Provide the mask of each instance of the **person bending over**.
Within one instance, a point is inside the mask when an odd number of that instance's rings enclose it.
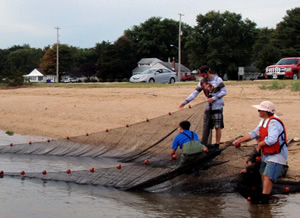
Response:
[[[198,136],[195,132],[189,130],[191,125],[189,121],[183,121],[179,123],[178,128],[179,133],[174,139],[172,144],[172,148],[170,153],[171,157],[170,160],[176,159],[173,156],[178,148],[182,149],[182,156],[181,154],[179,165],[182,166],[190,162],[195,161],[200,158],[205,156],[207,151],[207,147],[200,143]]]

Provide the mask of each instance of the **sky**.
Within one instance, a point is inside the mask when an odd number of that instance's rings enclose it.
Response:
[[[259,28],[263,27],[276,28],[276,24],[282,21],[283,17],[286,15],[286,11],[300,6],[300,0],[210,0],[206,1],[200,0],[0,0],[0,49],[5,49],[17,45],[29,44],[33,48],[43,48],[49,45],[56,43],[57,37],[57,29],[54,28],[59,26],[59,39],[60,43],[81,48],[90,48],[103,41],[113,42],[123,35],[124,30],[132,28],[135,25],[139,25],[152,17],[158,17],[171,19],[179,21],[179,13],[182,14],[181,21],[193,27],[197,25],[196,20],[197,15],[201,14],[203,15],[212,10],[221,12],[228,11],[241,14],[243,19],[247,18],[256,23]]]

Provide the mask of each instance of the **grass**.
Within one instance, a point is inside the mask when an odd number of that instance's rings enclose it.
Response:
[[[149,88],[156,87],[185,86],[195,86],[199,83],[197,82],[184,82],[172,84],[151,83],[140,83],[120,82],[114,82],[108,83],[109,82],[105,83],[57,83],[36,83],[28,85],[26,86],[29,87],[53,87],[74,88]]]
[[[285,89],[287,85],[284,81],[274,80],[273,80],[271,84],[263,84],[259,86],[259,88],[265,90],[267,89],[272,90],[276,90]]]
[[[5,133],[10,136],[14,135],[14,132],[10,131],[6,131]]]
[[[293,81],[293,82],[291,86],[291,90],[294,91],[300,91],[300,80],[297,80]]]
[[[277,90],[284,89],[288,88],[292,90],[290,91],[300,91],[300,80],[273,80],[271,81],[267,81],[264,83],[259,85],[259,88],[263,90]]]

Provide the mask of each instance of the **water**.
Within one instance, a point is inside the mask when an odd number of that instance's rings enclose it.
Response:
[[[270,205],[253,205],[236,193],[217,195],[214,194],[201,196],[182,193],[156,193],[134,192],[125,192],[106,187],[87,185],[79,185],[71,183],[48,181],[47,182],[37,179],[4,176],[0,181],[0,205],[1,217],[187,217],[295,217],[299,217],[300,209],[300,194],[280,195],[276,196]],[[94,166],[97,162],[91,158],[53,157],[49,156],[2,154],[0,156],[0,169],[6,172],[18,172],[22,170],[34,172],[42,171],[44,168],[48,171],[63,171],[69,168],[76,170],[88,169]],[[17,136],[18,139],[26,143],[29,137]],[[0,139],[6,138],[9,136],[2,135]],[[8,142],[16,139],[9,137]]]

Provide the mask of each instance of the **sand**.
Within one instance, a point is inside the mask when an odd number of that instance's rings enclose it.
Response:
[[[149,88],[82,88],[38,87],[11,89],[0,89],[0,97],[1,101],[0,108],[1,115],[0,124],[0,129],[4,131],[11,131],[21,134],[57,138],[81,135],[88,133],[97,132],[130,124],[146,120],[178,110],[179,104],[195,89],[197,82],[190,86],[172,86]],[[225,122],[225,128],[222,133],[222,141],[228,141],[240,135],[246,134],[251,130],[255,128],[259,121],[258,112],[250,105],[257,104],[264,100],[271,100],[276,106],[277,113],[284,122],[287,130],[288,138],[300,138],[299,124],[300,122],[300,114],[298,108],[300,108],[300,96],[299,92],[292,92],[288,89],[280,90],[260,90],[258,84],[242,84],[238,82],[231,82],[227,86],[228,94],[225,98],[224,116]],[[300,145],[297,153],[297,143],[294,143],[290,153],[289,161],[296,164],[290,170],[297,170],[296,165],[300,164]],[[195,100],[191,102],[191,105],[205,101],[204,93],[201,93]]]

